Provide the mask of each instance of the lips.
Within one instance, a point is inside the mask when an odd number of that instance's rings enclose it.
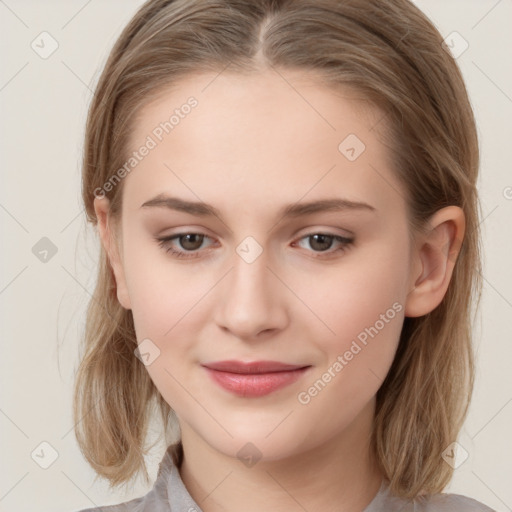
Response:
[[[240,374],[257,374],[295,370],[306,367],[303,365],[294,365],[273,361],[263,361],[245,362],[233,360],[227,360],[210,363],[202,365],[213,370],[221,371]]]
[[[227,391],[242,397],[258,397],[266,395],[291,384],[296,381],[307,371],[310,366],[296,365],[289,364],[273,361],[262,361],[246,362],[231,360],[208,363],[202,365],[215,383]]]

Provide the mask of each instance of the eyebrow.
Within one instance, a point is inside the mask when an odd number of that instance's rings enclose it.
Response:
[[[376,212],[376,208],[364,202],[358,202],[340,198],[327,198],[325,199],[300,203],[298,202],[284,206],[278,214],[279,218],[285,217],[290,218],[295,218],[321,212],[335,211],[358,210]],[[206,217],[215,216],[222,220],[222,216],[219,210],[210,204],[202,202],[188,201],[180,198],[168,196],[164,194],[158,194],[158,195],[143,203],[140,208],[164,208],[178,211],[201,217]]]

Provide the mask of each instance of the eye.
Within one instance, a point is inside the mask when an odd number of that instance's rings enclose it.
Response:
[[[311,233],[301,238],[300,241],[305,240],[309,240],[309,244],[314,250],[313,252],[327,253],[327,254],[331,255],[340,251],[344,251],[353,243],[354,239],[333,234],[327,233]],[[340,245],[337,249],[327,252],[332,246],[334,242],[338,242]],[[321,254],[313,257],[323,257]]]
[[[210,237],[202,233],[186,232],[173,235],[168,237],[156,238],[159,244],[166,252],[179,259],[196,258],[201,256],[199,250],[204,240]],[[340,251],[344,251],[353,243],[354,239],[328,233],[322,233],[311,233],[299,239],[299,242],[303,240],[311,240],[310,245],[314,252],[319,253],[325,253],[329,255]],[[176,249],[172,244],[176,239],[184,250]],[[328,251],[336,241],[340,246],[332,251]],[[324,257],[321,254],[313,257]]]
[[[196,252],[188,253],[192,251],[197,251],[200,247],[205,238],[210,238],[201,233],[179,233],[169,237],[157,238],[159,244],[167,253],[171,253],[174,257],[181,258],[195,258],[201,256]],[[177,239],[180,241],[180,244],[186,251],[177,250],[169,243]]]

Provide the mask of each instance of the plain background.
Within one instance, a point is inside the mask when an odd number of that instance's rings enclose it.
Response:
[[[141,481],[128,493],[109,493],[105,481],[93,482],[94,474],[80,453],[74,436],[71,408],[72,385],[87,302],[94,287],[99,243],[93,230],[86,225],[80,194],[80,162],[86,110],[102,65],[117,36],[142,2],[138,0],[0,1],[0,33],[2,52],[0,78],[2,186],[0,190],[0,218],[3,250],[0,277],[0,302],[2,338],[0,414],[2,475],[0,483],[0,509],[63,512],[122,502],[145,494],[149,489]],[[484,285],[482,304],[476,327],[477,379],[473,402],[459,441],[470,456],[457,470],[446,492],[468,495],[500,511],[512,511],[512,380],[510,366],[512,358],[512,273],[510,269],[512,198],[511,146],[512,76],[510,53],[512,46],[512,0],[417,0],[417,5],[432,19],[444,38],[456,30],[470,46],[456,59],[465,77],[478,123],[482,161],[479,186],[483,213]],[[58,44],[57,50],[44,60],[30,46],[46,30]],[[166,445],[158,444],[147,459],[150,476],[154,478]],[[42,237],[50,239],[57,252],[43,262],[36,255]],[[57,459],[45,470],[39,465],[50,462],[53,453]]]

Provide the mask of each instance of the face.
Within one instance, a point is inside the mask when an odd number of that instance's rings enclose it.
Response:
[[[123,269],[116,274],[120,302],[132,311],[138,340],[147,354],[147,372],[164,398],[177,413],[182,432],[191,432],[219,451],[233,456],[249,441],[268,459],[276,459],[313,448],[341,433],[374,406],[375,395],[391,365],[398,344],[410,282],[411,254],[404,192],[390,168],[388,148],[381,143],[374,128],[383,114],[359,101],[353,92],[332,91],[306,75],[287,73],[287,81],[272,71],[249,77],[225,73],[198,76],[183,81],[143,108],[136,121],[131,142],[132,150],[145,154],[124,179],[120,255]],[[241,368],[206,368],[222,361],[254,362],[271,361],[293,366],[294,371],[260,365],[245,375],[236,374]],[[331,208],[304,208],[304,204],[332,200]],[[208,203],[215,213],[203,205],[186,209],[185,202]],[[180,109],[170,130],[165,123],[176,109]],[[182,108],[193,95],[197,103],[192,108]]]

